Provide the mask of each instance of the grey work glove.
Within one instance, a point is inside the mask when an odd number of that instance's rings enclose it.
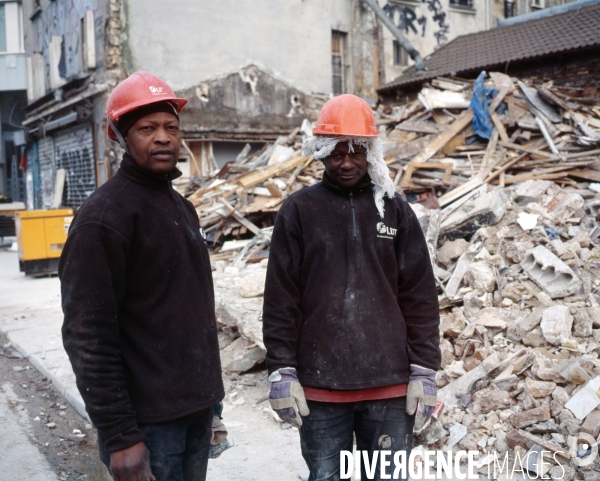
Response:
[[[411,371],[407,393],[406,410],[410,416],[416,413],[415,424],[415,430],[418,431],[423,428],[435,409],[437,398],[437,386],[435,381],[436,371],[416,365],[410,364]]]
[[[215,459],[219,457],[221,453],[234,445],[227,438],[228,433],[227,429],[221,420],[221,415],[223,408],[222,403],[219,403],[214,406],[214,411],[211,428],[211,434],[209,456],[211,459]]]
[[[301,416],[306,416],[310,414],[305,397],[304,392],[298,380],[296,373],[296,369],[290,367],[280,369],[272,373],[269,377],[271,384],[269,399],[271,407],[278,414],[281,419],[298,428],[302,425],[302,421]]]

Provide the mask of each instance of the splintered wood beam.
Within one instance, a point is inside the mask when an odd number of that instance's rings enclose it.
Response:
[[[448,129],[447,129],[436,137],[417,155],[409,163],[417,163],[417,164],[426,162],[449,142],[453,138],[465,129],[469,125],[473,118],[473,111],[470,108],[461,114],[459,118],[450,125]]]
[[[236,210],[229,202],[222,197],[219,197],[219,202],[225,206],[230,212],[233,217],[241,224],[256,235],[260,235],[260,229],[255,225],[251,222],[246,219],[238,212]]]

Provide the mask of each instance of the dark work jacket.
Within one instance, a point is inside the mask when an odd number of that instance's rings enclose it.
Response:
[[[426,243],[419,223],[410,206],[396,193],[394,199],[385,198],[385,214],[382,220],[375,206],[372,185],[364,182],[349,190],[337,187],[326,174],[322,182],[291,195],[283,204],[277,216],[271,243],[264,298],[263,331],[267,355],[266,361],[270,372],[286,366],[296,367],[301,384],[312,387],[342,390],[355,390],[409,382],[410,363],[436,370],[440,368],[438,297]]]
[[[170,180],[145,172],[126,154],[116,175],[90,195],[75,215],[59,264],[64,322],[62,330],[63,342],[75,372],[77,385],[92,421],[99,431],[109,452],[127,447],[143,439],[143,434],[136,423],[158,423],[176,419],[212,406],[224,397],[215,317],[213,284],[208,250],[200,231],[198,216],[192,204],[172,189]]]

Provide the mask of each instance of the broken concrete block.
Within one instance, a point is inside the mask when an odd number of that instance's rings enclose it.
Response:
[[[581,281],[572,269],[543,246],[540,245],[528,251],[520,265],[527,273],[532,280],[552,298],[559,298],[568,296],[576,293],[582,285]]]
[[[266,353],[256,345],[241,336],[221,351],[221,360],[223,369],[227,373],[235,373],[246,372],[263,361]]]
[[[530,332],[540,324],[542,317],[543,310],[536,309],[527,316],[523,318],[520,318],[515,321],[516,327],[516,334],[522,339]]]
[[[549,441],[545,441],[543,438],[536,436],[521,429],[508,431],[506,438],[507,444],[512,448],[519,446],[528,449],[537,444],[541,446],[546,450],[554,454],[560,459],[569,461],[570,457],[561,446]]]
[[[496,277],[492,266],[486,261],[480,262],[472,262],[469,267],[464,277],[466,284],[479,291],[486,292],[494,292],[496,285]]]
[[[483,312],[478,318],[475,324],[478,325],[490,328],[495,328],[503,330],[507,327],[507,322],[497,317],[489,312]]]
[[[474,369],[480,365],[482,361],[476,358],[470,358],[472,359],[465,360],[464,366],[466,371],[468,372]]]
[[[593,438],[597,438],[600,433],[600,410],[594,410],[587,416],[581,427],[581,431],[591,435]]]
[[[264,293],[264,289],[266,277],[266,269],[257,269],[257,270],[246,276],[241,280],[240,287],[240,293],[242,297],[246,298],[250,298],[262,296]]]
[[[550,404],[551,412],[552,416],[556,417],[561,413],[564,408],[564,405],[569,401],[570,397],[568,393],[565,389],[561,387],[557,387],[552,394],[552,400]]]
[[[570,418],[563,420],[560,424],[560,430],[563,435],[568,436],[574,436],[578,434],[582,425],[582,421],[574,418]],[[566,408],[561,414],[567,412]]]
[[[459,378],[467,373],[464,367],[464,361],[454,361],[448,365],[444,369],[444,374],[447,379],[451,380]]]
[[[513,426],[518,429],[526,427],[550,419],[550,410],[549,406],[542,406],[542,407],[529,410],[518,413],[511,417],[510,421]]]
[[[578,420],[584,420],[596,407],[600,405],[600,397],[597,395],[600,388],[600,375],[590,381],[565,404],[565,408],[569,409],[575,416]]]
[[[506,212],[509,199],[501,188],[497,188],[489,192],[476,196],[466,201],[462,206],[451,213],[442,221],[440,229],[440,240],[443,242],[465,237],[476,232],[481,227],[495,224],[500,221]]]
[[[532,367],[532,372],[539,380],[550,381],[558,383],[564,383],[564,378],[560,374],[560,367],[557,361],[538,354],[535,358]],[[562,389],[561,387],[556,389]]]
[[[505,285],[502,289],[501,296],[506,299],[510,299],[513,303],[517,303],[523,299],[523,297],[529,293],[525,287],[521,284],[516,282],[510,282]]]
[[[593,324],[592,319],[586,309],[577,309],[574,315],[573,335],[577,337],[588,337],[592,335],[592,330]]]
[[[554,382],[546,381],[538,381],[528,378],[525,381],[526,387],[530,395],[535,398],[543,398],[551,395],[555,388],[556,388],[556,384]]]
[[[443,338],[440,340],[441,360],[441,367],[443,370],[446,366],[454,361],[454,356],[453,347],[451,343],[447,339]]]
[[[570,218],[577,212],[584,207],[584,199],[578,194],[568,192],[553,182],[541,180],[529,180],[518,186],[515,190],[516,201],[521,204],[526,204],[532,202],[537,202],[545,209],[550,217],[557,221],[563,221]]]
[[[503,390],[493,390],[479,396],[477,392],[473,396],[473,400],[472,409],[474,414],[484,414],[499,409],[505,409],[511,406],[511,399],[508,392]]]
[[[519,184],[514,190],[515,201],[520,204],[525,205],[531,202],[539,202],[553,182],[545,180],[528,180]]]
[[[483,304],[479,297],[479,293],[475,291],[472,291],[465,294],[463,298],[463,311],[466,318],[470,319],[476,316],[479,311],[483,308]]]
[[[579,362],[576,358],[574,361],[569,364],[560,372],[561,376],[571,383],[580,385],[588,382],[592,379],[587,372],[580,366]]]
[[[460,238],[455,240],[446,242],[443,245],[437,252],[437,261],[444,266],[448,267],[466,251],[469,244],[466,240]]]
[[[457,444],[465,437],[467,433],[467,429],[464,425],[460,424],[455,424],[448,429],[450,434],[446,444],[450,449]]]
[[[552,344],[556,345],[560,345],[562,338],[568,338],[571,336],[571,332],[573,321],[573,317],[570,313],[568,307],[560,305],[555,305],[543,311],[542,318],[540,325],[545,339]]]
[[[532,347],[539,347],[544,346],[548,344],[544,336],[540,327],[536,327],[529,332],[523,337],[522,341],[524,345]]]
[[[446,335],[450,337],[455,338],[462,332],[466,325],[466,321],[462,310],[458,308],[454,308],[451,313],[447,315],[442,317],[440,324],[440,330]]]

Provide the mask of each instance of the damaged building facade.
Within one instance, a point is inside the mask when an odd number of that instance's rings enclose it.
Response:
[[[23,117],[23,108],[27,104],[26,93],[27,86],[26,63],[22,25],[22,7],[20,1],[0,2],[0,195],[17,201],[25,201],[25,177],[22,162],[25,141],[21,124]]]
[[[166,80],[189,103],[182,117],[183,146],[180,165],[185,177],[203,176],[235,159],[244,148],[254,151],[286,134],[306,118],[313,121],[322,103],[333,95],[351,92],[375,103],[378,88],[401,73],[413,62],[381,19],[385,14],[424,57],[459,35],[491,28],[504,16],[504,2],[497,0],[474,1],[460,0],[335,0],[286,0],[275,7],[269,2],[180,0],[175,9],[170,2],[154,2],[150,8],[145,0],[23,0],[22,23],[28,77],[27,106],[23,109],[27,148],[28,206],[44,209],[59,205],[77,207],[91,192],[117,170],[121,150],[106,137],[105,108],[109,92],[132,71],[147,70]],[[370,2],[380,6],[379,18]]]

